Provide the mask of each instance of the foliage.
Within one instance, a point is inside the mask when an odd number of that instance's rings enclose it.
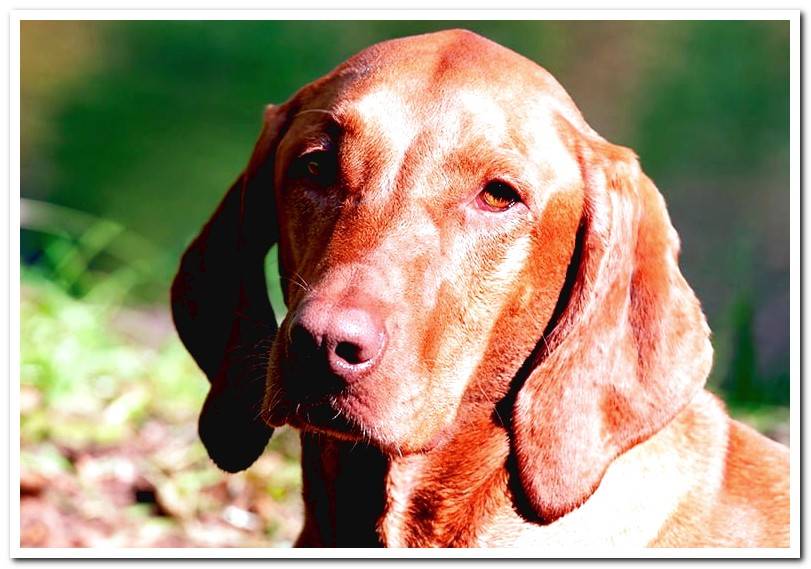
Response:
[[[132,286],[132,275],[125,266],[104,276],[76,268],[78,262],[23,268],[21,296],[21,439],[22,545],[61,546],[138,545],[148,546],[289,545],[296,535],[301,519],[298,437],[291,431],[278,432],[264,456],[248,472],[226,476],[210,462],[195,430],[197,414],[209,386],[175,335],[164,307],[128,306],[126,292]],[[83,234],[72,244],[65,239],[50,244],[70,258],[90,260],[79,245],[95,241]],[[98,219],[87,231],[92,234],[104,221]],[[85,293],[76,297],[77,287]]]

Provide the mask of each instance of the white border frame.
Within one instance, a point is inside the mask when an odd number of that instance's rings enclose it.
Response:
[[[800,383],[801,379],[800,308],[801,185],[800,167],[800,10],[794,10],[516,10],[512,11],[470,10],[238,10],[51,10],[26,9],[12,11],[9,21],[9,70],[10,74],[9,113],[9,206],[11,223],[9,228],[10,368],[9,395],[9,466],[10,470],[9,551],[12,558],[318,558],[322,557],[339,558],[564,558],[749,558],[753,557],[796,558],[800,556]],[[59,20],[372,20],[520,20],[784,20],[790,23],[790,277],[790,333],[791,547],[784,549],[713,548],[701,549],[662,549],[640,550],[595,549],[587,551],[544,550],[542,557],[535,549],[393,549],[383,550],[356,548],[338,549],[202,548],[20,548],[19,444],[19,374],[20,370],[19,335],[20,268],[19,264],[20,114],[20,21],[44,19]]]

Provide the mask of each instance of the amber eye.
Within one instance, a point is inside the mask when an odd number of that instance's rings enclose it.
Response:
[[[305,154],[298,159],[293,172],[295,177],[305,178],[317,183],[326,185],[334,182],[337,167],[335,158],[332,152],[319,150]]]
[[[510,186],[504,182],[494,181],[487,184],[483,190],[478,195],[476,199],[478,207],[486,211],[497,212],[502,212],[507,210],[520,201],[518,193]]]

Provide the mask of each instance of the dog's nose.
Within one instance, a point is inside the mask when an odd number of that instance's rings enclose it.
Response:
[[[372,312],[356,308],[352,308],[343,311],[335,317],[324,336],[324,340],[330,365],[333,371],[356,368],[373,364],[381,353],[385,343],[385,334],[382,323]]]
[[[381,317],[374,311],[358,307],[350,307],[332,310],[327,313],[313,306],[299,314],[292,325],[290,337],[292,351],[300,358],[308,360],[312,364],[316,363],[313,359],[324,358],[331,373],[346,381],[353,381],[372,369],[379,360],[385,348],[387,338],[384,324]]]

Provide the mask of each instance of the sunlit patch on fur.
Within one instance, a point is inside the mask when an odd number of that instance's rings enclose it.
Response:
[[[527,145],[526,153],[530,156],[536,156],[544,166],[541,173],[541,184],[565,187],[581,183],[582,175],[578,162],[562,139],[556,124],[557,119],[554,114],[550,112],[549,105],[545,102],[530,107],[529,116],[518,125],[522,132],[521,140]]]
[[[407,152],[416,134],[416,122],[402,98],[391,90],[381,89],[366,94],[353,104],[353,109],[364,125],[369,130],[368,134],[371,139],[377,138],[391,156],[385,172],[380,172],[381,178],[377,189],[382,198],[383,190],[393,189],[393,183]]]
[[[402,99],[398,94],[386,89],[382,89],[366,94],[352,105],[357,114],[367,126],[374,127],[379,130],[379,135],[384,138],[391,144],[402,151],[406,148],[414,133],[413,121],[409,121],[409,113]]]
[[[461,92],[458,96],[458,100],[468,115],[473,130],[484,137],[495,146],[502,142],[506,136],[507,122],[503,108],[493,100],[492,95],[467,90]]]

